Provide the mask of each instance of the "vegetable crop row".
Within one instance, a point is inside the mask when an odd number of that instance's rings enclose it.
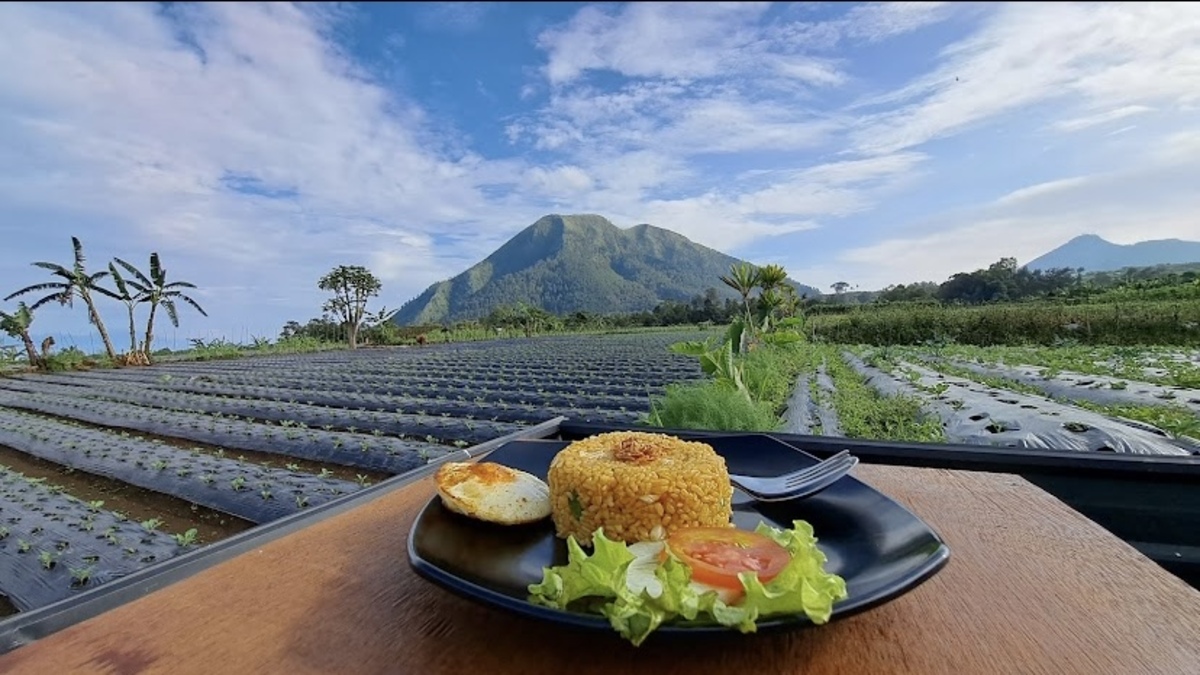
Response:
[[[116,479],[145,489],[179,498],[257,523],[267,522],[361,488],[356,483],[294,471],[269,468],[229,458],[186,452],[161,443],[153,443],[135,438],[124,438],[112,433],[58,422],[41,417],[0,408],[0,443],[30,455],[84,472]]]
[[[81,392],[79,388],[29,382],[9,381],[0,383],[2,389],[70,397],[82,394],[85,398],[113,401],[169,410],[207,414],[240,416],[252,420],[277,422],[286,426],[317,427],[327,430],[360,431],[418,438],[431,436],[446,442],[461,441],[469,446],[514,432],[521,427],[515,424],[454,418],[445,416],[337,409],[324,406],[263,400],[222,398],[200,394],[108,388],[89,388]]]
[[[1100,415],[1077,407],[1065,405],[1049,399],[981,385],[966,379],[946,376],[909,362],[896,362],[893,372],[887,372],[887,361],[880,363],[883,369],[868,365],[852,353],[846,352],[845,359],[879,391],[891,394],[900,393],[922,397],[925,409],[935,411],[942,420],[947,436],[952,442],[1032,448],[1087,451],[1103,450],[1139,454],[1190,455],[1191,451],[1173,442],[1161,431]],[[904,373],[903,380],[896,373]]]
[[[101,425],[139,431],[234,449],[257,451],[394,474],[404,473],[425,464],[427,460],[451,451],[449,447],[438,444],[353,433],[335,432],[313,429],[288,429],[231,419],[146,408],[120,403],[3,391],[0,395],[0,406],[34,411]]]
[[[185,376],[187,381],[206,380],[214,382],[246,383],[245,378],[252,379],[248,383],[278,386],[288,383],[302,388],[317,387],[327,390],[387,393],[393,395],[410,395],[422,392],[468,393],[483,388],[502,388],[513,396],[536,402],[549,395],[574,395],[582,398],[643,396],[661,390],[665,382],[628,377],[622,382],[599,384],[576,383],[572,381],[556,378],[533,382],[499,380],[490,378],[472,379],[454,371],[450,374],[426,373],[418,377],[399,378],[387,375],[363,375],[328,373],[298,374],[288,371],[254,370],[244,374],[204,369]],[[80,373],[77,381],[98,379],[170,384],[183,376],[174,373],[148,369],[139,371],[112,371]],[[35,379],[43,379],[49,376],[39,375]]]
[[[158,523],[153,520],[137,523],[120,514],[103,509],[103,501],[87,503],[63,493],[60,488],[46,486],[42,479],[33,479],[0,465],[0,590],[18,610],[25,611],[42,607],[134,572],[149,565],[175,556],[192,543],[195,531],[174,537],[156,530]]]
[[[92,378],[85,384],[68,376],[47,375],[21,378],[22,380],[62,384],[80,389],[87,387],[145,387],[166,392],[237,396],[241,398],[264,399],[335,407],[392,412],[423,412],[440,416],[469,417],[507,422],[537,422],[561,415],[575,419],[623,419],[619,412],[629,411],[639,413],[650,410],[647,396],[596,396],[540,393],[496,388],[496,382],[450,389],[441,387],[411,388],[390,383],[383,387],[365,387],[353,382],[344,384],[296,377],[246,376],[227,376],[219,379],[208,376],[195,376],[182,380],[136,381]]]
[[[696,364],[669,353],[650,359],[630,360],[617,364],[608,359],[603,365],[593,364],[581,359],[595,359],[599,355],[580,353],[562,355],[551,360],[540,360],[529,363],[515,362],[489,354],[479,359],[448,358],[393,358],[383,355],[370,361],[345,362],[327,361],[296,361],[285,365],[278,363],[265,363],[256,358],[242,360],[204,362],[208,370],[223,372],[244,372],[268,367],[302,373],[328,373],[362,375],[410,375],[433,371],[454,371],[478,379],[566,378],[585,383],[598,383],[626,376],[631,372],[642,372],[660,378],[674,379],[699,376],[702,372]],[[197,364],[179,364],[163,366],[163,370],[194,370]]]

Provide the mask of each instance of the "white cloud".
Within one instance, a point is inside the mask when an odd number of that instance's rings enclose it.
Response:
[[[1131,116],[1152,112],[1153,108],[1142,105],[1128,105],[1100,113],[1058,121],[1052,126],[1056,129],[1069,132],[1082,130],[1115,121],[1121,120]]]
[[[943,2],[879,2],[858,5],[852,8],[839,24],[847,37],[865,39],[872,42],[914,31],[925,26],[944,20],[955,10],[953,3]]]
[[[115,5],[99,10],[83,5],[7,5],[0,9],[0,22],[9,27],[9,37],[0,43],[0,154],[19,158],[0,167],[0,194],[9,208],[21,208],[48,222],[72,219],[85,239],[116,238],[122,256],[141,258],[143,249],[158,250],[189,278],[202,285],[216,266],[232,285],[280,284],[298,307],[310,302],[320,265],[374,263],[392,284],[391,293],[408,298],[446,273],[422,231],[471,228],[512,211],[485,198],[480,188],[500,174],[511,176],[511,162],[491,163],[470,155],[449,156],[440,150],[448,145],[430,132],[420,108],[375,84],[325,36],[333,19],[321,7],[241,4],[189,6],[177,25],[150,5]],[[349,223],[369,222],[410,233],[399,237]],[[186,29],[194,48],[176,39]]]
[[[890,284],[944,280],[954,273],[979,269],[1003,257],[1013,256],[1021,265],[1081,234],[1097,234],[1119,245],[1164,238],[1197,239],[1195,213],[1200,211],[1200,195],[1190,188],[1191,176],[1200,175],[1200,153],[1165,153],[1163,149],[1200,149],[1200,134],[1180,134],[1127,159],[1132,168],[1054,180],[1018,189],[990,202],[930,216],[923,227],[906,236],[890,236],[872,244],[846,249],[829,263],[806,267],[789,260],[789,269],[804,270],[798,277],[825,286],[847,276],[864,288],[878,289]]]
[[[540,167],[532,167],[525,173],[523,183],[526,187],[534,192],[556,200],[578,196],[592,188],[594,183],[591,177],[581,168],[571,165],[567,165],[547,169]]]
[[[980,30],[943,50],[943,63],[928,74],[893,92],[866,100],[862,105],[905,103],[902,107],[869,115],[854,136],[856,149],[865,153],[890,153],[958,132],[1016,110],[1052,100],[1072,101],[1087,111],[1130,106],[1176,106],[1200,102],[1200,5],[1189,3],[1016,3],[1000,6]]]
[[[549,60],[544,72],[552,84],[567,84],[590,70],[613,70],[629,77],[700,78],[726,74],[740,63],[745,68],[751,55],[747,50],[754,36],[753,23],[767,8],[768,4],[755,2],[657,3],[648,2],[625,4],[613,15],[596,6],[582,8],[565,26],[547,30],[538,37],[538,45],[547,51]]]
[[[1013,206],[1053,194],[1073,190],[1088,183],[1088,177],[1078,176],[1041,183],[1016,190],[1001,197],[994,202],[994,206]]]

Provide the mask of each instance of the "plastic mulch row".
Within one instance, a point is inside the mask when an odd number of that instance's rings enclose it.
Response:
[[[186,548],[173,537],[103,509],[63,494],[6,468],[0,468],[0,590],[18,610],[26,611],[48,605],[179,554]]]
[[[88,473],[116,479],[148,490],[175,497],[257,523],[267,522],[360,489],[359,483],[264,467],[233,459],[188,452],[167,446],[87,428],[76,428],[34,416],[0,409],[0,444],[48,461]]]
[[[430,459],[452,451],[447,446],[359,434],[328,432],[321,430],[289,430],[278,427],[179,412],[143,408],[126,404],[32,394],[0,393],[0,405],[50,414],[95,424],[127,429],[214,445],[233,450],[243,449],[394,474],[403,473],[423,465]]]

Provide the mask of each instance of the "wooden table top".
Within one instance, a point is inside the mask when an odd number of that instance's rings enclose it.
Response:
[[[642,672],[657,675],[736,672],[757,673],[994,673],[1179,674],[1200,672],[1200,593],[1160,568],[1131,547],[1025,480],[1007,475],[860,464],[855,475],[910,508],[938,531],[954,552],[947,568],[906,595],[873,610],[817,627],[756,635],[707,636],[698,640],[656,634],[636,649],[612,633],[571,629],[510,614],[464,600],[416,576],[406,561],[406,536],[415,514],[434,493],[431,478],[423,479],[207,569],[188,578],[1,656],[2,673],[500,673],[533,674]]]

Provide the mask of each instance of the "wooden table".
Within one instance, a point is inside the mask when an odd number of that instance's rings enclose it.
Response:
[[[416,511],[434,494],[430,478],[423,479],[207,569],[195,575],[0,657],[1,673],[469,673],[560,674],[637,672],[657,675],[709,673],[1037,673],[1107,675],[1200,673],[1200,593],[1164,571],[1120,540],[1022,479],[1008,475],[860,465],[855,475],[909,507],[938,530],[952,549],[951,563],[933,578],[890,604],[824,626],[778,633],[690,640],[655,634],[638,649],[613,634],[574,630],[512,615],[463,600],[417,577],[406,564],[405,537]]]

